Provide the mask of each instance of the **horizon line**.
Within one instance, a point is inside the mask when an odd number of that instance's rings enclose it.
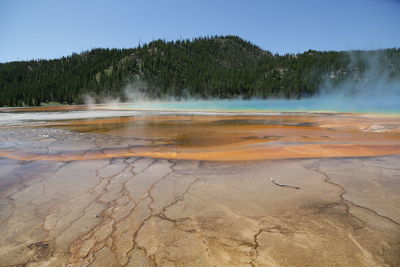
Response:
[[[75,54],[80,55],[91,51],[97,49],[107,49],[111,50],[116,49],[122,50],[127,49],[137,49],[143,46],[143,45],[147,45],[153,42],[158,41],[168,42],[187,41],[193,42],[197,39],[213,38],[232,37],[237,37],[256,46],[265,52],[268,52],[275,56],[276,55],[280,56],[291,55],[298,55],[303,54],[307,52],[313,51],[318,52],[355,52],[360,51],[364,52],[385,50],[390,49],[400,49],[400,45],[396,47],[386,47],[370,49],[366,49],[332,50],[318,50],[310,48],[306,50],[290,53],[291,52],[284,53],[274,52],[270,50],[266,49],[259,45],[252,42],[252,41],[245,39],[238,35],[232,35],[228,34],[226,35],[207,35],[189,38],[185,38],[173,39],[167,40],[165,37],[152,39],[151,41],[141,43],[139,38],[137,46],[127,47],[105,47],[95,46],[90,48],[82,49],[78,53],[77,51],[55,57],[32,58],[20,59],[19,60],[18,56],[16,60],[8,61],[4,61],[0,58],[0,64],[3,64],[19,62],[40,61],[53,60],[57,60],[63,58],[67,58],[72,56]]]

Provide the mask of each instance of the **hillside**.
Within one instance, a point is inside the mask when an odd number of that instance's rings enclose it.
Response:
[[[82,103],[84,95],[89,94],[100,100],[106,97],[119,97],[126,100],[124,89],[131,84],[135,84],[136,89],[151,98],[158,98],[169,96],[180,98],[193,96],[205,98],[214,97],[225,98],[242,97],[246,98],[255,97],[263,98],[272,97],[298,98],[317,94],[320,87],[328,82],[333,88],[348,80],[361,82],[371,70],[377,75],[392,79],[400,78],[400,49],[389,49],[373,51],[329,52],[308,51],[300,54],[274,55],[236,36],[217,36],[188,40],[168,41],[159,40],[131,49],[103,49],[99,48],[79,54],[52,60],[35,60],[0,64],[0,106],[38,105],[45,102]]]

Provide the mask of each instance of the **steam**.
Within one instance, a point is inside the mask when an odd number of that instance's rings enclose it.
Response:
[[[123,90],[124,91],[124,95],[128,102],[134,103],[139,102],[147,102],[151,100],[147,94],[146,93],[149,87],[147,82],[141,80],[137,80],[139,81],[132,82],[126,85]]]
[[[374,112],[387,111],[400,111],[400,77],[395,75],[393,66],[387,60],[383,51],[365,52],[356,52],[349,52],[348,55],[350,62],[346,69],[332,71],[327,75],[323,84],[319,90],[319,95],[314,97],[316,101],[320,101],[328,107],[332,107],[336,110],[374,111]]]
[[[85,104],[89,106],[94,106],[92,105],[96,104],[96,102],[95,97],[92,96],[88,94],[86,94],[83,96],[84,102]]]
[[[278,99],[257,99],[243,100],[239,98],[226,100],[212,99],[208,100],[187,96],[177,98],[173,96],[160,96],[156,97],[148,95],[148,91],[160,91],[158,90],[149,90],[149,85],[146,81],[138,80],[129,83],[124,87],[122,97],[118,98],[106,97],[101,98],[93,95],[87,95],[83,98],[88,106],[92,106],[96,103],[101,103],[116,108],[122,107],[133,109],[158,110],[188,110],[221,111],[322,111],[357,112],[400,113],[400,77],[394,72],[396,71],[383,51],[373,51],[369,52],[355,51],[346,53],[349,60],[347,67],[330,71],[324,75],[324,81],[320,87],[317,95],[296,100]]]

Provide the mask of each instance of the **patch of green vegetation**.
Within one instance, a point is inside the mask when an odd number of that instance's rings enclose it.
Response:
[[[212,98],[210,97],[227,98],[241,97],[246,98],[256,97],[261,98],[275,97],[294,98],[315,95],[322,84],[327,78],[334,85],[348,78],[357,79],[367,68],[365,58],[379,57],[379,67],[391,78],[400,76],[400,49],[388,49],[375,51],[327,52],[309,51],[299,54],[274,55],[236,36],[217,36],[186,40],[169,41],[157,40],[136,48],[128,49],[97,49],[52,60],[35,60],[0,64],[0,106],[10,106],[39,105],[46,102],[73,103],[79,104],[84,102],[83,96],[88,93],[98,99],[106,97],[118,97],[125,101],[124,88],[129,84],[136,84],[134,89],[151,98],[171,96],[178,98],[191,97]],[[353,56],[359,60],[352,60]]]

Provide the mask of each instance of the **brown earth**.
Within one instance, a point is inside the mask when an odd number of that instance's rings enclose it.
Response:
[[[268,117],[160,117],[132,119],[125,118],[55,123],[28,128],[24,127],[1,128],[0,133],[0,266],[400,266],[400,161],[399,122],[396,118],[347,115],[311,116],[301,117]],[[277,183],[295,186],[301,188],[280,187],[270,181],[273,177]]]

